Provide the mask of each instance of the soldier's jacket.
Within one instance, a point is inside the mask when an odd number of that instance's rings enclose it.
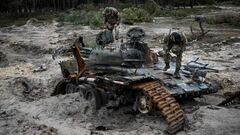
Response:
[[[184,50],[185,52],[187,40],[184,34],[185,33],[180,32],[182,33],[178,32],[177,35],[176,32],[171,33],[173,34],[167,35],[164,39],[164,41],[165,45],[163,49],[164,49],[164,51],[168,53],[170,50],[177,55],[180,55]],[[175,41],[175,36],[180,36],[180,40],[176,39]],[[175,33],[176,35],[174,35]]]
[[[107,24],[107,23],[113,26],[116,24],[118,25],[120,22],[120,17],[119,13],[116,8],[110,7],[106,7],[103,12],[104,18],[104,23]]]

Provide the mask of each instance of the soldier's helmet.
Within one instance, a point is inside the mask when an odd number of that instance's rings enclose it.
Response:
[[[103,12],[104,17],[105,16],[109,16],[118,15],[118,10],[116,8],[112,7],[106,7]]]

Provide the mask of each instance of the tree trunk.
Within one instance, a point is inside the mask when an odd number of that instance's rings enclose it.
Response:
[[[33,0],[33,9],[35,12],[36,8],[36,0]]]
[[[54,11],[55,10],[56,12],[56,0],[53,0]]]
[[[190,0],[190,5],[192,9],[193,7],[193,0]]]

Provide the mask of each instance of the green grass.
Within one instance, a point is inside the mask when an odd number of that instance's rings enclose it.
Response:
[[[151,21],[153,17],[172,17],[181,19],[182,18],[192,15],[197,15],[213,11],[221,10],[221,9],[215,6],[198,7],[190,8],[189,7],[184,9],[185,8],[172,8],[174,7],[168,8],[159,8],[154,5],[154,4],[147,2],[149,3],[139,6],[141,7],[135,8],[137,7],[126,8],[122,10],[122,18],[127,20],[131,22],[146,22]]]
[[[182,18],[192,15],[197,15],[208,12],[213,11],[220,10],[220,9],[214,6],[207,6],[209,7],[198,8],[194,7],[196,8],[189,8],[183,9],[185,8],[175,9],[159,9],[154,12],[154,16],[163,17],[169,17]]]
[[[76,25],[87,25],[91,27],[97,27],[101,26],[103,21],[102,20],[102,15],[101,11],[94,11],[78,10],[69,10],[68,12],[61,14],[58,20],[58,21],[69,22],[70,22]]]
[[[32,18],[36,18],[37,20],[46,22],[47,21],[51,21],[55,18],[57,17],[57,20],[63,22],[69,22],[76,25],[83,25],[93,27],[97,27],[102,26],[103,19],[102,12],[103,9],[98,9],[93,6],[95,5],[85,5],[85,7],[81,7],[86,10],[75,10],[71,9],[65,12],[47,13],[34,13],[27,16],[25,15],[18,17],[5,16],[1,15],[0,18],[0,27],[4,27],[14,25],[19,26],[25,24],[28,19]],[[168,9],[170,8],[158,8],[151,3],[146,3],[148,4],[141,5],[138,7],[133,7],[125,8],[120,12],[121,14],[122,20],[132,23],[139,22],[147,22],[152,21],[152,20],[154,16],[159,17],[173,17],[179,19],[184,18],[191,15],[198,15],[207,12],[221,10],[217,7],[213,6],[209,6],[198,8],[200,7],[194,7],[193,9],[189,8],[184,9],[182,8],[178,9],[174,8]],[[225,15],[221,16],[211,17],[206,19],[207,23],[212,24],[221,24],[225,23],[234,26],[238,26],[240,25],[239,20],[240,17],[233,15]]]
[[[81,10],[68,10],[67,12],[49,13],[41,14],[43,13],[33,13],[27,16],[25,15],[20,15],[16,17],[12,17],[11,15],[6,16],[1,15],[0,18],[0,27],[5,27],[14,25],[19,26],[24,25],[29,19],[33,18],[39,21],[40,22],[51,22],[52,20],[57,18],[58,21],[65,22],[70,22],[76,25],[87,25],[93,27],[98,27],[102,25],[102,15],[101,11],[97,10],[99,11],[91,10],[92,11]]]
[[[237,27],[240,27],[240,22],[239,24],[240,20],[240,13],[236,14],[230,14],[222,15],[212,16],[206,17],[206,22],[209,24],[225,24]]]
[[[129,8],[124,8],[121,13],[122,18],[123,20],[131,23],[140,22],[147,22],[152,21],[152,16],[145,10],[141,8],[131,7]]]

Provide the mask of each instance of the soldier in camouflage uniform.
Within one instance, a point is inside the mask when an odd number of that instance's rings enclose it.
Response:
[[[180,78],[180,76],[179,72],[181,67],[182,55],[182,54],[186,47],[187,40],[184,34],[185,33],[179,32],[173,32],[164,38],[164,42],[165,44],[164,48],[165,54],[164,53],[165,68],[162,70],[167,71],[170,67],[170,60],[171,58],[170,51],[175,54],[176,54],[177,58],[176,59],[176,69],[174,73],[174,77],[176,78]]]
[[[115,39],[118,39],[119,31],[117,27],[119,25],[120,21],[120,15],[117,9],[113,7],[106,7],[103,12],[104,20],[104,24],[105,28],[106,28],[112,32],[113,32],[114,29],[115,35]]]

